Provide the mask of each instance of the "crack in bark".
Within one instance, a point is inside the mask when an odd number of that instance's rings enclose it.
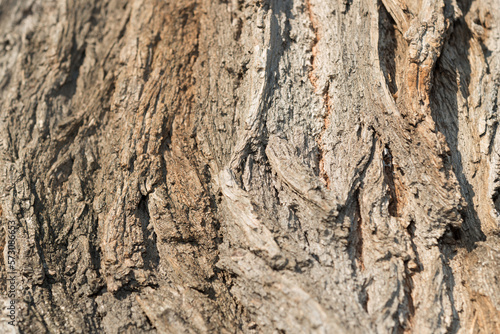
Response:
[[[415,313],[415,307],[412,294],[413,294],[413,283],[412,274],[409,270],[405,262],[405,272],[403,280],[403,286],[404,294],[407,300],[408,309],[408,313],[405,320],[406,320],[404,324],[399,323],[398,333],[411,333],[413,329],[413,325]]]
[[[390,215],[394,217],[398,217],[398,205],[399,207],[398,195],[399,191],[396,187],[395,178],[395,174],[393,162],[393,158],[390,150],[389,145],[386,145],[383,153],[384,177],[385,181],[389,188],[389,203],[388,210]]]
[[[361,214],[361,208],[359,198],[359,189],[355,196],[356,200],[355,205],[354,224],[353,228],[354,236],[353,245],[355,252],[355,257],[358,261],[359,268],[363,271],[365,270],[365,267],[363,259],[363,233],[362,235],[363,227],[363,222]]]

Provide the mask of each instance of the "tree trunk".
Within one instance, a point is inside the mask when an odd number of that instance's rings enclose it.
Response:
[[[500,333],[500,145],[498,105],[500,81],[500,2],[496,0],[177,0],[4,0],[0,2],[0,120],[1,258],[0,332],[25,333]]]

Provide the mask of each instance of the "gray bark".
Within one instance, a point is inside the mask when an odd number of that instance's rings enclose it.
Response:
[[[500,4],[498,0],[217,0],[104,0],[0,0],[0,213],[1,281],[15,277],[15,299],[9,298],[9,283],[0,286],[0,332],[9,333],[500,333],[500,145],[498,104],[500,81]],[[15,226],[15,274],[9,274],[11,226]],[[15,300],[16,322],[12,327],[6,307]]]

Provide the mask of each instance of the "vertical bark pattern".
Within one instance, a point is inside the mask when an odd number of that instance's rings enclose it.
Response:
[[[500,3],[496,0],[218,0],[147,1],[143,0],[8,0],[0,2],[0,216],[1,278],[7,278],[8,223],[17,225],[17,325],[12,327],[5,312],[0,317],[0,331],[7,333],[372,333],[500,333],[500,146],[498,104],[500,81]],[[5,286],[1,286],[0,305],[10,305]]]

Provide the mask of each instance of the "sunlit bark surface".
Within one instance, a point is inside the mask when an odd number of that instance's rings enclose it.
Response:
[[[1,0],[0,5],[0,250],[1,333],[290,333],[500,333],[500,145],[498,104],[500,81],[500,1],[489,0]],[[16,325],[11,327],[8,314],[9,242],[9,225],[15,225]]]

